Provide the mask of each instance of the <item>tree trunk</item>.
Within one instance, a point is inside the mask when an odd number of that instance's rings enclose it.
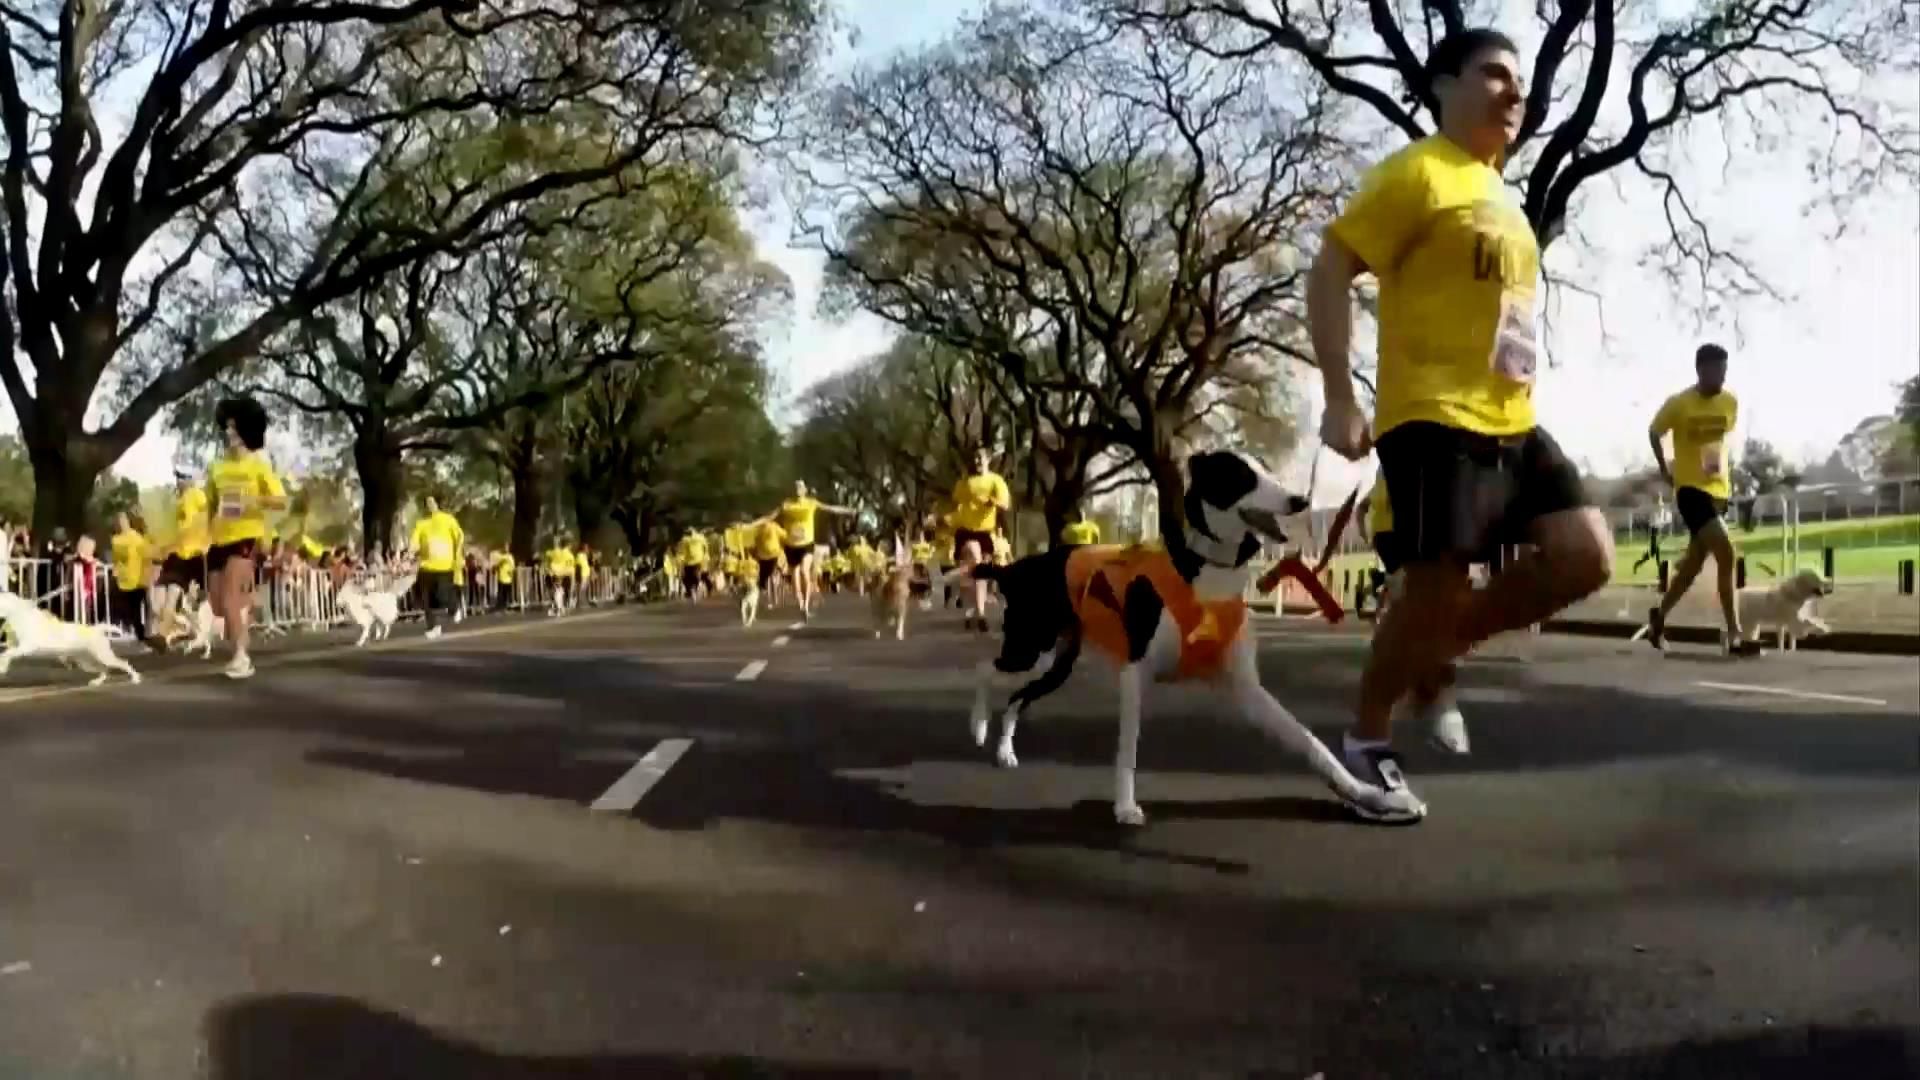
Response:
[[[34,496],[31,532],[37,545],[52,537],[55,528],[64,529],[70,540],[77,540],[85,531],[87,507],[98,478],[109,464],[103,455],[90,452],[84,443],[60,433],[23,433],[34,476]],[[105,537],[96,537],[104,546]]]
[[[589,475],[571,470],[568,477],[568,486],[573,498],[576,525],[579,542],[598,550],[603,549],[606,531],[610,528],[609,517],[613,509],[613,492],[603,477]]]
[[[510,549],[516,560],[523,564],[531,564],[535,557],[535,548],[544,497],[544,474],[530,456],[514,463],[509,469],[513,485],[513,513],[510,542]]]
[[[393,552],[392,529],[405,493],[401,454],[378,429],[368,428],[356,435],[354,446],[354,460],[363,495],[362,508],[362,551],[368,553],[378,550],[388,554]]]
[[[1184,548],[1184,497],[1185,493],[1184,478],[1180,463],[1174,460],[1170,447],[1160,447],[1156,453],[1142,455],[1156,490],[1158,518],[1161,536],[1169,551]]]
[[[618,524],[624,535],[631,555],[638,557],[644,555],[647,550],[646,540],[642,525],[641,515],[632,507],[616,507],[611,514],[613,521]]]

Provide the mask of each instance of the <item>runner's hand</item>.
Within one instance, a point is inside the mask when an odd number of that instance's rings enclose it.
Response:
[[[1350,461],[1357,461],[1365,457],[1372,449],[1367,417],[1352,399],[1330,398],[1323,411],[1320,427],[1320,436],[1324,444]]]

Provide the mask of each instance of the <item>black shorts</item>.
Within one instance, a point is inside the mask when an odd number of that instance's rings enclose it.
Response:
[[[789,569],[796,571],[800,569],[804,560],[811,558],[813,554],[813,547],[809,546],[788,546],[784,547],[785,556]]]
[[[681,576],[683,588],[690,592],[699,586],[705,576],[703,569],[695,566],[683,566]]]
[[[776,558],[761,558],[756,560],[758,568],[758,587],[763,590],[769,589],[778,576],[780,568],[780,560]]]
[[[1419,420],[1395,426],[1376,441],[1382,479],[1389,493],[1400,559],[1410,563],[1443,559],[1480,560],[1501,544],[1526,542],[1530,524],[1545,516],[1590,505],[1577,470],[1549,434],[1539,428],[1513,436],[1490,436]]]
[[[176,586],[184,589],[192,585],[206,586],[206,560],[204,554],[185,558],[175,553],[164,558],[156,582],[156,586]]]
[[[1405,560],[1400,548],[1397,535],[1393,531],[1375,533],[1373,537],[1373,548],[1381,563],[1382,570],[1388,575],[1395,573],[1404,564]]]
[[[955,532],[951,561],[957,564],[963,561],[962,551],[969,541],[977,543],[982,561],[991,561],[995,549],[992,535],[988,532],[960,529]]]
[[[1697,535],[1702,528],[1721,519],[1727,508],[1727,501],[1716,498],[1701,489],[1680,486],[1675,492],[1675,508],[1690,536]]]
[[[227,544],[217,544],[210,547],[206,554],[206,567],[209,574],[222,572],[228,560],[236,558],[254,560],[257,556],[259,541],[252,539],[246,539]]]

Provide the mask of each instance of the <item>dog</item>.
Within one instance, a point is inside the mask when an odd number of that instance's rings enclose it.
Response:
[[[760,601],[760,591],[756,574],[741,575],[739,582],[739,611],[742,628],[751,628],[757,619],[757,613]]]
[[[1096,545],[1058,548],[1001,566],[983,562],[970,575],[998,585],[1004,606],[1002,642],[997,658],[980,664],[969,728],[976,745],[984,746],[990,731],[989,696],[996,678],[1039,673],[1013,693],[1003,711],[996,759],[1004,767],[1017,767],[1013,738],[1024,708],[1064,683],[1084,645],[1091,645],[1118,668],[1120,689],[1119,736],[1114,776],[1113,814],[1120,825],[1141,826],[1146,818],[1135,797],[1135,773],[1143,694],[1150,681],[1208,681],[1225,693],[1240,716],[1297,754],[1359,815],[1374,821],[1411,822],[1424,817],[1426,807],[1408,792],[1382,789],[1354,777],[1340,759],[1261,686],[1244,597],[1263,538],[1284,543],[1281,519],[1306,511],[1309,500],[1290,493],[1258,464],[1236,452],[1208,452],[1188,459],[1184,535],[1170,539],[1165,550]]]
[[[399,599],[412,589],[417,575],[409,571],[383,588],[370,588],[358,581],[349,581],[340,588],[336,596],[337,603],[350,622],[360,629],[360,635],[354,646],[363,648],[371,636],[376,641],[386,641],[399,616]]]
[[[1832,628],[1815,614],[1814,607],[1820,598],[1832,595],[1835,585],[1813,569],[1803,569],[1768,587],[1749,586],[1735,591],[1736,612],[1746,641],[1758,641],[1764,627],[1772,627],[1777,631],[1779,648],[1791,652],[1798,638],[1829,632]]]
[[[911,604],[912,566],[904,561],[895,565],[876,567],[863,580],[863,588],[869,599],[874,638],[881,639],[890,627],[896,641],[905,641],[908,608]]]
[[[0,619],[11,631],[11,641],[0,653],[0,678],[7,674],[13,661],[18,658],[47,657],[96,675],[89,685],[99,685],[106,682],[111,672],[123,673],[131,684],[139,685],[142,677],[128,663],[113,653],[111,642],[102,627],[69,623],[42,609],[18,594],[0,591]]]

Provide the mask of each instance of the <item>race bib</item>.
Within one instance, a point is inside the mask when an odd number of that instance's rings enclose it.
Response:
[[[429,539],[428,546],[428,555],[430,560],[436,562],[444,562],[451,561],[454,555],[452,541],[447,537],[434,537]]]
[[[222,520],[234,520],[246,516],[247,509],[244,490],[235,488],[223,488],[220,492],[216,513]]]
[[[1501,318],[1496,333],[1490,364],[1493,371],[1509,381],[1530,385],[1535,379],[1537,349],[1534,324],[1530,310],[1511,299],[1503,297]]]
[[[1723,444],[1715,442],[1704,445],[1701,450],[1701,469],[1704,476],[1711,477],[1717,477],[1722,474],[1724,467],[1724,451]]]

